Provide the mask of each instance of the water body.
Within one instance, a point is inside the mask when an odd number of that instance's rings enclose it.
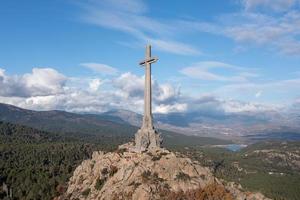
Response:
[[[234,152],[240,151],[241,149],[246,147],[248,145],[242,144],[230,144],[226,145],[213,145],[212,147],[224,148]]]
[[[248,145],[240,144],[230,144],[228,145],[224,145],[224,149],[225,148],[231,151],[235,152],[239,151],[243,148],[244,148]]]

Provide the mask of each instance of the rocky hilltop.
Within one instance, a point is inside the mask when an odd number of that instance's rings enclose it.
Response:
[[[57,199],[99,199],[104,200],[131,199],[135,200],[176,199],[200,199],[217,200],[222,199],[229,200],[233,199],[244,200],[267,200],[262,194],[256,193],[244,192],[241,187],[231,183],[227,183],[214,177],[210,170],[202,166],[188,158],[164,149],[158,149],[142,153],[138,153],[132,150],[133,148],[132,144],[128,143],[119,147],[118,151],[106,153],[100,151],[94,152],[91,159],[83,161],[76,169],[69,181],[67,191]]]

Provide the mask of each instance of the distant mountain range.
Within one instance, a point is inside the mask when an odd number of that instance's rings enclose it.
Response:
[[[24,109],[10,105],[0,103],[0,121],[12,123],[32,127],[39,130],[48,131],[54,133],[60,133],[66,136],[70,136],[84,140],[86,139],[90,140],[94,138],[96,140],[107,139],[107,137],[116,138],[123,138],[127,141],[130,137],[132,140],[138,128],[137,125],[140,126],[138,123],[142,116],[132,112],[124,111],[114,111],[100,115],[92,114],[79,114],[62,111],[35,111]],[[226,144],[231,143],[231,141],[208,137],[189,136],[169,131],[161,130],[165,139],[164,142],[166,146],[171,146],[175,145],[186,146],[214,144]],[[133,122],[137,122],[134,126]],[[130,124],[129,120],[132,120]]]
[[[300,116],[295,112],[291,115],[286,115],[273,111],[259,113],[255,112],[233,113],[229,114],[225,113],[221,114],[203,113],[198,112],[184,113],[154,114],[155,126],[160,129],[191,136],[214,137],[223,139],[238,140],[242,138],[248,139],[252,137],[243,137],[245,136],[251,136],[260,134],[273,136],[278,133],[282,134],[289,133],[289,136],[300,133]],[[106,135],[113,132],[117,135],[123,135],[129,132],[133,134],[142,123],[142,115],[131,111],[123,110],[112,110],[104,113],[96,114],[79,114],[62,111],[36,111],[28,110],[5,104],[0,104],[0,120],[15,123],[21,124],[40,129],[49,131],[62,132],[78,132],[88,134],[101,134]]]
[[[0,104],[0,120],[2,121],[14,123],[28,126],[43,130],[55,132],[69,132],[91,134],[102,134],[106,135],[108,131],[109,132],[115,132],[121,135],[127,133],[127,129],[134,129],[133,127],[119,123],[116,123],[110,120],[106,120],[102,117],[97,115],[85,114],[78,114],[55,110],[51,111],[36,111],[28,110],[17,107],[10,105],[4,104]]]
[[[263,134],[264,135],[272,135],[272,137],[278,133],[284,136],[284,133],[295,134],[300,134],[300,117],[297,113],[287,114],[283,114],[273,111],[269,111],[267,112],[247,112],[226,114],[228,113],[216,114],[195,112],[187,113],[154,114],[155,125],[161,129],[172,131],[189,135],[202,136],[232,139],[237,138],[237,136],[244,137],[250,135],[250,136]],[[142,115],[126,110],[114,110],[100,114],[101,117],[112,120],[112,121],[136,126],[140,126],[142,122]]]

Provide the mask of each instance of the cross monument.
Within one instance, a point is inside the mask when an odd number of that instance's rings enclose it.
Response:
[[[151,57],[151,46],[147,44],[146,49],[146,53],[145,60],[144,60],[138,64],[145,67],[145,79],[144,100],[144,111],[143,122],[142,126],[135,135],[135,146],[136,150],[141,152],[144,151],[151,149],[160,148],[162,141],[162,139],[160,135],[155,129],[153,125],[152,108],[152,95],[151,74],[151,64],[156,62],[159,58]]]

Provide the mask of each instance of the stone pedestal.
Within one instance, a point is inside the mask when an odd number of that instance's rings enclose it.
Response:
[[[142,128],[138,130],[138,131],[135,135],[135,144],[136,150],[142,152],[148,150],[148,149],[151,150],[158,148],[160,148],[162,143],[162,139],[160,133],[158,132],[154,129],[145,129]]]

